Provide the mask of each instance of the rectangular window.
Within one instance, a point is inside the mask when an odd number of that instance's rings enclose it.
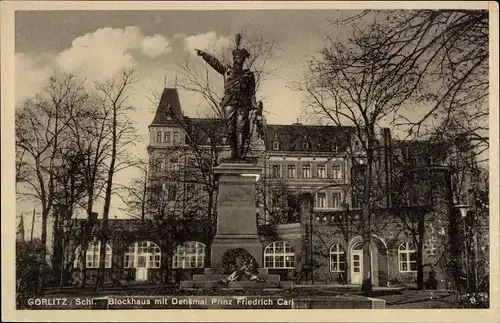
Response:
[[[296,172],[295,165],[288,165],[288,178],[296,178]]]
[[[164,171],[165,169],[165,161],[163,159],[159,159],[161,160],[158,160],[157,169],[157,171]]]
[[[303,175],[302,177],[306,179],[311,178],[311,168],[310,164],[306,164],[302,166],[302,175]]]
[[[286,257],[282,256],[275,256],[275,268],[281,268],[285,267],[285,263],[284,258]]]
[[[281,165],[272,165],[272,177],[275,178],[281,178]]]
[[[341,165],[336,164],[338,165],[332,165],[332,178],[335,179],[341,179],[342,177],[342,170]]]
[[[360,208],[360,202],[359,198],[356,193],[352,193],[352,197],[351,206],[353,208]]]
[[[164,138],[166,143],[170,143],[171,141],[171,132],[165,132],[164,134]]]
[[[172,158],[170,161],[170,167],[172,171],[179,171],[180,167],[179,166],[179,160],[176,158]]]
[[[332,207],[335,208],[340,208],[341,202],[341,193],[339,192],[333,192],[332,195]]]
[[[176,198],[176,186],[174,185],[169,185],[167,188],[167,197],[168,201],[174,201]]]
[[[155,134],[157,135],[156,138],[156,142],[161,143],[162,141],[162,133],[163,132],[159,131]]]
[[[174,144],[179,143],[179,134],[178,132],[174,132],[173,137],[173,142]]]
[[[132,254],[126,254],[124,260],[124,268],[133,268],[134,266],[134,255]]]
[[[270,256],[266,255],[265,258],[265,268],[273,268],[274,266],[273,260],[273,256]]]
[[[315,207],[320,208],[326,208],[327,204],[327,201],[326,192],[318,192],[316,195],[315,203]]]
[[[178,255],[174,255],[173,260],[172,268],[178,268],[179,266],[179,257]]]
[[[321,179],[326,178],[326,169],[324,164],[320,164],[318,165],[317,166],[317,177]]]

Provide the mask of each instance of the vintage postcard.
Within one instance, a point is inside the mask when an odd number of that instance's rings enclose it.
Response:
[[[1,3],[2,130],[2,318],[7,321],[99,321],[330,322],[499,322],[498,118],[498,4],[493,2],[193,2],[5,1]]]

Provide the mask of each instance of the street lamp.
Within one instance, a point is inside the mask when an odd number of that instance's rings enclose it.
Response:
[[[465,267],[466,277],[467,291],[469,291],[469,282],[468,261],[468,237],[466,223],[466,217],[470,207],[469,205],[461,204],[459,205],[455,205],[455,209],[456,207],[460,212],[461,217],[463,222],[464,240],[465,256]]]

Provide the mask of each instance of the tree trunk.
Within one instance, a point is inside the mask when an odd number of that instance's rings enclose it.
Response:
[[[206,266],[211,266],[211,242],[212,244],[214,238],[217,233],[217,218],[216,214],[214,219],[214,215],[213,212],[214,198],[214,194],[213,192],[209,192],[209,196],[207,210],[209,222],[208,224],[209,224],[211,231],[207,236],[209,245],[210,246],[205,249]]]
[[[96,286],[96,290],[104,290],[104,284],[105,260],[106,252],[106,245],[108,237],[109,227],[109,214],[111,202],[113,180],[117,155],[117,146],[118,142],[117,133],[117,114],[118,106],[113,102],[112,137],[112,146],[106,186],[102,225],[101,230],[101,242],[99,264],[98,277]]]
[[[417,251],[417,288],[421,290],[424,289],[424,273],[423,269],[424,265],[423,260],[423,244],[425,240],[425,215],[423,212],[419,212],[418,215],[419,216],[418,221],[418,228]]]
[[[458,221],[459,215],[457,215],[454,206],[453,199],[453,195],[451,175],[450,170],[445,173],[446,179],[447,191],[448,213],[449,228],[448,232],[448,236],[450,244],[450,248],[451,260],[448,264],[448,273],[451,274],[453,280],[456,288],[457,288],[461,285],[460,274],[462,270],[460,263],[461,247],[459,229]]]
[[[42,219],[41,242],[42,246],[41,263],[39,268],[38,277],[38,296],[44,296],[45,282],[45,267],[47,251],[46,249],[47,235],[47,224],[48,214],[50,211],[50,209],[44,209],[42,212]]]
[[[367,174],[365,182],[365,188],[364,192],[365,202],[362,213],[363,217],[363,230],[362,234],[363,244],[363,264],[362,268],[363,278],[361,289],[362,293],[368,296],[372,296],[372,282],[371,235],[372,192],[373,170],[373,139],[372,132],[368,134],[367,143]]]

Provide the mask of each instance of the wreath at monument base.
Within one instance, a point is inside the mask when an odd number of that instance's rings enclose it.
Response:
[[[234,249],[230,249],[226,251],[223,255],[222,260],[222,264],[224,269],[224,273],[229,274],[242,267],[245,262],[248,266],[247,270],[251,273],[257,275],[259,267],[255,259],[249,252],[242,248],[236,248]]]

